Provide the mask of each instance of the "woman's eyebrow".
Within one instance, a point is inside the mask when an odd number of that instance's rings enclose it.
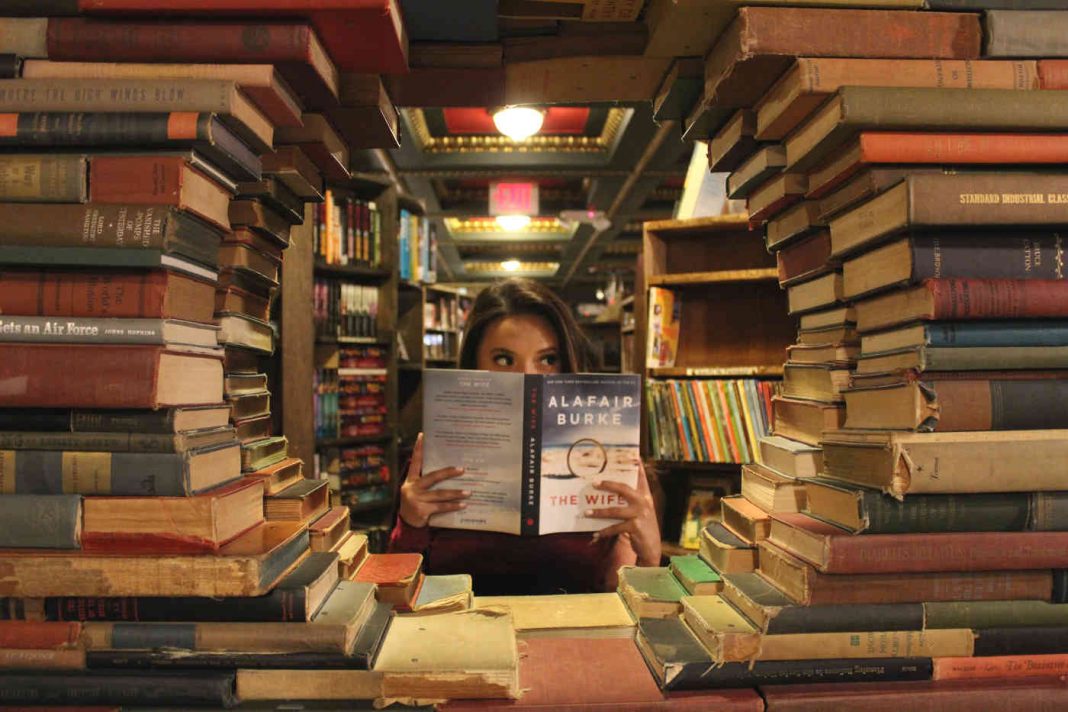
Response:
[[[550,347],[548,348],[542,349],[537,352],[539,354],[543,354],[551,352],[556,352],[559,350],[558,347]]]

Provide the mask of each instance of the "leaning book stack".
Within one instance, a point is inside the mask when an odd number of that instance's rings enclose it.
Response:
[[[665,688],[758,685],[770,709],[826,708],[885,709],[890,700],[917,709],[962,709],[972,706],[1064,704],[1062,677],[1068,648],[1068,600],[1065,596],[1068,421],[1062,390],[1068,376],[1068,283],[1064,282],[1062,240],[1068,177],[1063,172],[1068,105],[1062,69],[1068,13],[988,10],[983,17],[965,13],[747,8],[709,57],[727,57],[740,35],[749,52],[789,59],[735,114],[711,143],[713,169],[730,171],[731,198],[746,198],[751,223],[763,226],[793,313],[802,319],[798,343],[788,349],[782,396],[774,404],[774,436],[762,440],[763,463],[743,470],[742,500],[703,533],[702,551],[723,579],[720,594],[680,596],[681,617],[640,620],[638,643]],[[788,41],[765,32],[773,18],[783,28],[791,16],[798,28],[817,21],[825,32]],[[722,545],[732,535],[755,548],[754,571],[725,569],[737,549]],[[726,96],[739,89],[745,62],[727,67],[717,79]],[[996,4],[964,1],[953,8],[979,10]]]

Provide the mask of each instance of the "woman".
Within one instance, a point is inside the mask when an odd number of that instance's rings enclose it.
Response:
[[[453,467],[422,473],[423,437],[419,434],[405,482],[401,485],[399,511],[389,544],[392,552],[423,552],[425,569],[432,574],[471,573],[477,595],[574,593],[615,590],[619,565],[659,566],[661,554],[659,528],[647,479],[640,462],[637,489],[617,482],[600,482],[597,488],[623,496],[626,506],[588,510],[587,516],[624,520],[591,535],[571,533],[526,537],[487,532],[435,528],[428,525],[431,515],[463,509],[470,492],[457,489],[430,489],[435,485],[464,474],[462,469]],[[567,306],[550,289],[530,280],[512,279],[493,284],[478,294],[467,322],[459,359],[459,368],[544,374],[578,372],[589,369],[589,348]]]

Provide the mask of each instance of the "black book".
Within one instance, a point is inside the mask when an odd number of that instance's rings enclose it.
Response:
[[[998,628],[979,629],[975,631],[976,635],[974,650],[974,656],[1039,655],[1068,653],[1068,627],[1056,626],[1052,627]]]
[[[16,16],[39,17],[62,16],[75,16],[80,14],[79,0],[0,0],[0,17]]]
[[[796,603],[757,573],[736,573],[723,576],[724,587],[721,596],[744,615],[759,629],[768,634],[785,634],[835,632],[894,631],[918,631],[924,629],[924,608],[922,603],[904,604],[867,604],[803,606]]]
[[[23,149],[35,147],[86,147],[98,151],[104,149],[136,150],[194,148],[236,181],[259,181],[263,165],[258,155],[222,122],[216,114],[199,113],[194,124],[182,123],[190,129],[182,136],[170,130],[172,113],[45,112],[24,112],[17,115],[14,133],[0,136],[0,148]]]
[[[0,54],[0,78],[19,78],[22,66],[22,58],[13,54]]]
[[[752,664],[740,662],[716,665],[704,647],[680,618],[665,619],[641,619],[638,623],[637,645],[661,687],[666,690],[742,688],[773,684],[929,680],[932,674],[932,660],[928,658],[772,661],[759,661]]]
[[[231,708],[237,705],[235,673],[201,672],[153,672],[141,671],[134,673],[103,671],[53,674],[21,674],[0,672],[0,702],[22,705],[142,705],[209,706]]]

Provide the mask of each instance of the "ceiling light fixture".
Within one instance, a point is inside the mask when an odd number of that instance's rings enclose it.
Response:
[[[495,220],[498,226],[502,229],[509,232],[518,232],[523,230],[529,226],[532,220],[531,216],[525,215],[514,214],[512,215],[500,215],[496,216]]]
[[[544,110],[522,106],[508,106],[493,112],[493,120],[498,132],[516,142],[521,142],[538,133],[542,126],[545,115]]]
[[[510,272],[514,272],[520,269],[521,263],[515,259],[512,259],[501,262],[501,268],[506,271]]]

